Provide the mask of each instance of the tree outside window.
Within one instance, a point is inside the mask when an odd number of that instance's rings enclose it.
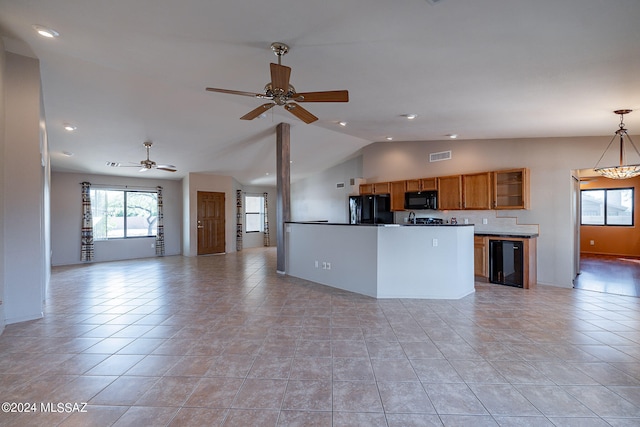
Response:
[[[118,190],[92,189],[91,193],[94,239],[99,240],[138,237],[155,237],[157,232],[157,192]]]

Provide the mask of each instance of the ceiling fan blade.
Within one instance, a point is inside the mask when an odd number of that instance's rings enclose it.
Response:
[[[176,172],[177,170],[177,169],[174,165],[162,164],[163,165],[158,165],[157,164],[156,169],[170,172]]]
[[[327,91],[315,92],[297,93],[292,95],[291,99],[300,102],[349,102],[349,95],[347,90],[338,90],[336,91]]]
[[[292,102],[288,102],[284,107],[291,113],[297,117],[301,120],[308,124],[318,120],[318,118],[305,109],[299,105]]]
[[[143,166],[139,171],[140,172],[145,172],[149,169],[148,168]]]
[[[270,109],[277,104],[273,103],[267,103],[258,107],[246,114],[239,119],[244,120],[252,120],[258,117],[263,113]]]
[[[266,95],[257,93],[240,91],[224,89],[207,87],[206,89],[207,91],[223,93],[236,95],[247,96],[257,98],[271,98],[267,96]]]
[[[287,93],[289,89],[289,81],[291,72],[291,68],[289,67],[273,63],[270,64],[271,74],[271,80],[272,86],[274,90],[281,89],[283,93]]]

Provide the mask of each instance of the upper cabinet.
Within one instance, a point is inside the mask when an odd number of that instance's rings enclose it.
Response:
[[[477,210],[491,209],[492,200],[491,193],[491,172],[486,172],[484,173],[463,175],[462,180],[463,208]]]
[[[406,180],[406,191],[409,192],[432,191],[436,191],[437,187],[436,178],[424,178],[418,179]]]
[[[439,177],[437,178],[438,192],[438,210],[454,210],[462,208],[462,175],[454,175],[456,176]]]
[[[390,191],[390,195],[391,211],[400,211],[404,210],[404,206],[406,186],[406,181],[397,181],[389,183]]]
[[[396,211],[404,210],[405,192],[438,191],[438,210],[456,210],[465,209],[469,210],[506,209],[529,209],[529,171],[525,168],[431,178],[412,179],[400,181],[360,184],[360,194],[391,194],[391,210]]]
[[[494,187],[493,196],[493,209],[529,209],[529,174],[526,168],[517,169],[498,171],[493,172],[493,181]]]
[[[390,194],[390,186],[388,182],[383,182],[381,183],[360,184],[360,194],[364,195],[369,194]]]

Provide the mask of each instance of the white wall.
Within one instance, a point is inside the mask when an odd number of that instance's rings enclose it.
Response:
[[[262,196],[266,191],[268,202],[268,217],[270,237],[270,246],[276,246],[276,227],[278,226],[276,222],[276,202],[277,192],[275,187],[255,186],[243,186],[243,197],[246,195],[257,195]],[[252,248],[264,246],[264,232],[258,232],[246,233],[246,222],[244,214],[246,213],[246,206],[243,198],[243,248]]]
[[[537,226],[540,234],[538,241],[538,283],[572,288],[574,241],[572,203],[572,181],[571,170],[592,168],[610,141],[610,136],[598,137],[583,137],[527,139],[388,142],[374,143],[362,149],[362,175],[368,182],[401,180],[411,178],[430,177],[522,167],[530,168],[531,209],[495,212],[496,217],[512,217],[515,223]],[[312,204],[320,207],[324,204],[315,200],[316,193],[306,191],[311,188],[329,188],[335,184],[336,178],[324,173],[306,180],[303,185],[292,186],[292,199],[296,200],[292,217],[302,221],[308,217],[306,207]],[[452,150],[452,160],[429,163],[429,153]],[[346,206],[334,206],[332,212],[323,215],[338,217],[346,210]],[[340,171],[352,165],[350,161],[332,169]],[[357,170],[353,165],[353,175],[358,176]]]
[[[2,238],[3,251],[4,299],[4,315],[7,324],[41,317],[47,276],[44,270],[45,262],[44,233],[44,170],[41,156],[40,99],[40,77],[38,60],[6,52],[3,77],[5,112],[4,125],[3,180],[2,191],[4,208],[2,222],[4,230]]]
[[[51,230],[52,266],[80,264],[81,220],[82,216],[81,203],[81,182],[87,181],[94,185],[111,186],[117,189],[127,187],[131,189],[155,189],[157,185],[163,187],[163,195],[165,242],[165,255],[181,255],[182,243],[182,185],[179,180],[134,178],[73,173],[54,172],[52,176],[51,207]],[[155,257],[155,236],[150,238],[120,239],[94,242],[95,256],[94,262],[150,257]]]
[[[313,221],[324,220],[337,223],[348,223],[348,196],[359,192],[358,185],[350,186],[350,180],[362,177],[362,156],[357,156],[345,162],[335,166],[315,176],[298,181],[291,184],[291,221]],[[344,183],[343,189],[336,186],[340,183]]]

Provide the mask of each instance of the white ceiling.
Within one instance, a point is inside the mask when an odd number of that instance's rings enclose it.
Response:
[[[40,58],[46,118],[54,170],[138,176],[137,168],[110,168],[104,162],[137,162],[145,157],[142,141],[153,140],[151,160],[177,165],[177,174],[153,170],[144,176],[179,178],[190,172],[207,172],[233,176],[244,184],[275,184],[275,126],[283,120],[292,124],[292,180],[340,163],[366,145],[392,136],[396,140],[441,140],[454,133],[465,139],[603,135],[605,146],[619,122],[612,110],[626,108],[639,110],[624,119],[631,133],[640,133],[640,0],[442,0],[433,4],[426,0],[108,0],[0,0],[0,26],[7,49]],[[300,92],[349,89],[349,104],[308,103],[304,106],[320,119],[308,126],[278,106],[264,118],[245,122],[238,118],[265,101],[204,91],[209,86],[259,93],[269,80],[269,62],[278,62],[268,46],[275,41],[287,43],[291,49],[281,62],[293,68],[291,82]],[[54,41],[38,37],[31,26],[36,24],[51,27],[61,34]],[[73,134],[61,129],[66,121],[79,127]],[[402,114],[416,113],[419,117],[409,123]],[[342,120],[349,122],[345,128],[336,123]],[[72,157],[62,156],[63,151],[74,153]]]

